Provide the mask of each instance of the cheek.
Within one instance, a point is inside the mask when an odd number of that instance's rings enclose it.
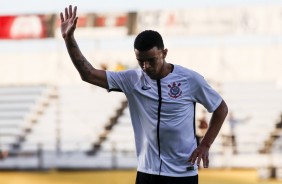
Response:
[[[157,68],[156,66],[157,70],[162,70],[162,68],[164,63],[165,62],[161,61],[157,64]]]
[[[152,68],[154,71],[159,71],[160,70],[160,66],[156,64],[157,65],[153,65]]]

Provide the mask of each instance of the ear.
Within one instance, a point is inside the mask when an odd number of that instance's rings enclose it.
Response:
[[[165,59],[167,55],[168,49],[166,47],[165,49],[163,49],[162,53],[163,55],[163,59]]]

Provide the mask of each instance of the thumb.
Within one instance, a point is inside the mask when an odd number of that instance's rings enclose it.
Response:
[[[193,164],[194,164],[197,158],[195,153],[195,149],[189,158],[188,161],[192,163]]]

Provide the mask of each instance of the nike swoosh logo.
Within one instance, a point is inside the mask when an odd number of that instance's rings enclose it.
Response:
[[[150,87],[142,86],[141,89],[144,90],[148,90],[152,88]]]

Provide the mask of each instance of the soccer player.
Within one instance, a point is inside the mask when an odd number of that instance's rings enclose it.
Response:
[[[158,32],[151,30],[146,30],[138,34],[134,42],[134,51],[140,68],[121,71],[107,71],[94,68],[82,54],[75,40],[74,35],[78,18],[77,15],[77,7],[68,6],[64,13],[60,12],[61,22],[61,32],[71,59],[74,65],[78,71],[83,81],[96,85],[111,91],[121,91],[126,95],[128,102],[134,132],[138,164],[136,180],[136,184],[198,184],[198,167],[202,161],[205,168],[209,167],[209,150],[219,131],[223,123],[228,111],[227,105],[222,98],[205,80],[201,75],[194,71],[175,64],[166,62],[166,58],[168,51],[165,47],[161,36]],[[197,148],[195,133],[195,103],[200,103],[212,114],[207,132]]]

